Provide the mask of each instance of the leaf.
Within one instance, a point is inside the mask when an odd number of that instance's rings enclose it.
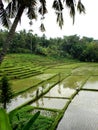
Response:
[[[43,23],[41,23],[40,29],[43,33],[45,30],[45,28]]]
[[[39,111],[36,113],[35,114],[28,122],[23,128],[22,130],[29,130],[31,126],[36,120],[40,114],[40,111]]]
[[[63,14],[61,13],[56,13],[57,15],[57,22],[59,25],[62,30],[63,23],[64,25]]]
[[[14,18],[16,16],[18,9],[18,4],[14,1],[13,1],[9,3],[6,8],[6,13],[9,18]]]
[[[30,20],[35,19],[37,19],[36,9],[32,6],[28,8],[28,10],[27,14]]]
[[[81,12],[85,13],[85,8],[83,4],[82,4],[80,0],[78,1],[77,10],[80,12],[78,13],[83,13]]]
[[[54,0],[52,7],[56,10],[58,11],[62,11],[63,9],[63,5],[61,1],[62,0]]]
[[[5,10],[3,9],[1,9],[0,12],[0,23],[7,28],[10,28],[11,22],[8,17]]]
[[[0,130],[12,130],[9,120],[8,116],[6,112],[2,107],[0,110]]]

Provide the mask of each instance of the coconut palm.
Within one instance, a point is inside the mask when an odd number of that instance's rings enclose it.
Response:
[[[10,0],[11,1],[10,3],[9,0],[6,0],[5,1],[8,1],[8,6],[7,6],[5,10],[4,7],[3,3],[4,1],[5,0],[1,0],[0,0],[0,21],[2,25],[8,28],[9,28],[9,32],[6,40],[5,41],[4,45],[0,54],[0,63],[1,63],[8,49],[12,39],[13,39],[13,36],[15,32],[15,30],[19,21],[21,20],[21,17],[23,13],[26,9],[27,13],[27,15],[30,20],[35,19],[37,18],[38,12],[42,15],[42,18],[40,19],[44,19],[44,14],[48,13],[47,12],[46,4],[46,0]],[[78,3],[76,4],[75,0],[53,0],[53,6],[51,6],[55,9],[57,17],[57,22],[62,29],[62,27],[64,22],[63,18],[63,14],[62,12],[64,8],[65,3],[70,10],[70,15],[73,19],[73,23],[74,23],[75,15],[75,7],[77,7],[77,8],[80,13],[85,12],[85,9],[82,3],[81,4],[81,0],[78,0]],[[42,22],[40,27],[41,31],[45,31],[45,29],[43,24]],[[14,22],[13,23],[11,27],[10,18],[14,18]],[[40,3],[40,7],[39,5]]]

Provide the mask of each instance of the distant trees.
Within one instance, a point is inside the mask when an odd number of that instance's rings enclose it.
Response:
[[[11,53],[31,53],[31,43],[32,45],[32,53],[46,56],[61,57],[69,57],[83,61],[89,61],[93,62],[94,61],[98,61],[98,40],[95,40],[92,38],[85,37],[81,38],[79,36],[75,35],[69,36],[65,36],[62,38],[53,38],[47,39],[45,35],[42,36],[44,37],[40,37],[37,35],[30,34],[30,32],[27,32],[24,30],[17,33],[15,33],[14,38],[12,41],[12,43],[9,48],[8,52]],[[0,49],[2,46],[2,41],[3,43],[7,34],[7,32],[5,31],[1,31],[0,34]]]
[[[84,49],[83,49],[81,54],[79,58],[79,60],[84,61],[98,62],[98,43],[90,42],[88,45],[87,43]]]
[[[6,109],[6,106],[8,102],[9,104],[11,97],[12,99],[12,92],[10,84],[7,77],[4,75],[1,80],[0,89],[1,93],[0,94],[0,103],[4,104],[3,105],[3,108]]]

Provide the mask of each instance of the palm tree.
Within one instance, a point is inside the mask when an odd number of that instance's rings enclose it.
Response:
[[[44,19],[44,14],[48,13],[47,12],[46,4],[46,0],[11,0],[11,2],[9,2],[7,7],[5,8],[7,9],[4,9],[3,0],[0,0],[0,21],[2,25],[7,27],[8,29],[9,27],[9,32],[7,38],[8,39],[6,39],[1,52],[0,53],[0,63],[1,63],[5,55],[6,54],[14,34],[18,23],[21,19],[21,17],[25,9],[26,9],[28,18],[31,20],[34,19],[38,18],[37,17],[38,11],[42,16],[41,20],[42,19]],[[66,4],[70,10],[70,15],[73,19],[73,23],[74,23],[75,15],[75,7],[77,7],[77,8],[80,13],[85,12],[85,8],[81,2],[81,0],[78,0],[77,6],[75,0],[53,0],[53,6],[51,6],[55,9],[57,17],[57,22],[62,29],[62,27],[64,22],[63,17],[63,13],[62,13],[64,6],[64,4]],[[14,18],[14,21],[11,27],[10,20],[10,18]],[[45,31],[45,29],[43,23],[41,25],[41,30],[44,31]],[[8,1],[10,0],[6,0],[4,1]],[[40,7],[39,5],[40,2]]]

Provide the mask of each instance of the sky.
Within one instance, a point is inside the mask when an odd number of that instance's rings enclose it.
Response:
[[[82,14],[80,15],[76,10],[75,22],[73,26],[73,22],[71,17],[70,17],[68,8],[67,8],[63,11],[64,19],[64,25],[62,29],[63,30],[61,30],[56,22],[56,17],[55,12],[52,8],[51,9],[53,0],[49,1],[50,0],[47,0],[47,4],[48,12],[45,16],[45,20],[43,22],[45,26],[46,30],[44,33],[41,32],[39,28],[41,21],[39,17],[37,21],[34,20],[32,26],[29,25],[29,21],[27,17],[24,12],[21,21],[21,26],[19,23],[16,31],[24,30],[23,29],[29,30],[33,30],[32,34],[37,34],[39,36],[43,36],[41,35],[45,34],[47,38],[53,37],[51,38],[60,37],[73,35],[77,35],[81,37],[85,36],[87,37],[91,37],[95,39],[98,39],[98,0],[81,0],[81,1],[84,5],[86,9],[86,14]]]

